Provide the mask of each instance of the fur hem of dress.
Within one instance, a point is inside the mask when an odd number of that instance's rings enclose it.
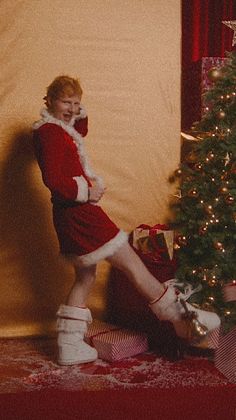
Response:
[[[84,267],[97,264],[100,261],[112,256],[122,245],[128,241],[128,235],[125,231],[120,230],[116,236],[102,246],[95,250],[90,253],[81,256],[68,254],[64,255],[63,256],[68,260],[74,264],[80,266]]]

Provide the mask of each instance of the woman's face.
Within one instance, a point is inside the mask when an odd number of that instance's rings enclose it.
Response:
[[[72,117],[73,117],[79,114],[80,108],[80,104],[81,98],[77,95],[69,96],[65,95],[53,100],[48,99],[49,109],[50,113],[56,118],[62,121],[67,124],[71,121]]]

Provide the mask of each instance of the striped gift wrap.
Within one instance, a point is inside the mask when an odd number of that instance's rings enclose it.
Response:
[[[224,335],[221,335],[219,341],[219,345],[215,353],[215,365],[219,371],[223,373],[232,383],[236,383],[236,327],[231,330],[231,331]]]
[[[236,383],[236,325],[231,331],[226,334],[221,334],[219,338],[218,348],[215,353],[215,365],[232,383]],[[236,279],[224,286],[223,291],[224,301],[229,302],[236,301]]]
[[[136,355],[144,352],[148,350],[148,340],[146,334],[122,328],[116,325],[114,325],[98,320],[94,320],[92,324],[90,325],[86,334],[85,335],[85,341],[92,346],[95,347],[98,353],[98,357],[103,360],[110,361],[116,361]]]

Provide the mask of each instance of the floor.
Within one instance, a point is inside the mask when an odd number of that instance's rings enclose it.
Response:
[[[99,359],[95,362],[77,366],[61,367],[56,362],[56,339],[52,337],[40,338],[0,339],[0,393],[30,391],[46,388],[52,388],[72,390],[84,389],[88,390],[95,389],[110,389],[158,388],[174,388],[178,386],[186,388],[197,386],[220,387],[232,386],[227,379],[215,368],[212,360],[207,355],[186,355],[178,361],[170,361],[151,352],[146,353],[115,362],[106,362]]]
[[[56,337],[39,337],[37,338],[0,339],[0,420],[138,420],[183,420],[235,420],[236,406],[236,385],[231,383],[215,368],[211,355],[195,349],[184,354],[176,360],[171,360],[150,351],[115,362],[107,362],[99,359],[95,362],[77,366],[61,367],[56,362]]]

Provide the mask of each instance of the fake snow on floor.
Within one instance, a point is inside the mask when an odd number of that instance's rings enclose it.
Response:
[[[38,390],[48,388],[52,389],[75,390],[127,389],[144,388],[169,388],[182,387],[186,388],[201,387],[219,387],[227,385],[228,381],[216,370],[212,362],[204,357],[198,357],[188,356],[178,361],[172,362],[160,357],[153,353],[147,353],[110,363],[99,359],[95,362],[81,365],[61,367],[55,362],[56,348],[55,339],[12,339],[0,340],[0,371],[1,377],[0,392],[17,392]]]

